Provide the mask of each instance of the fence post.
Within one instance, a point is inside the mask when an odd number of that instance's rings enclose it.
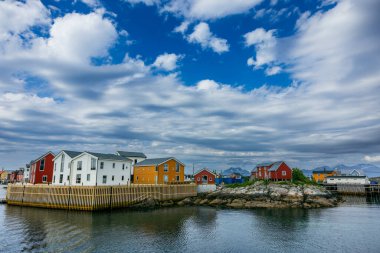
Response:
[[[112,191],[113,189],[111,185],[110,190],[109,204],[109,208],[112,209]]]

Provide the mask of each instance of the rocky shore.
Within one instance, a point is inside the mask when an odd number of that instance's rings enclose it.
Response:
[[[203,194],[198,194],[198,196],[177,201],[172,201],[172,200],[160,202],[153,199],[148,199],[141,203],[135,205],[136,208],[149,208],[175,206],[189,206],[193,205],[198,206],[207,206],[245,209],[254,208],[309,208],[332,207],[337,206],[338,202],[337,197],[321,187],[312,185],[299,185],[271,183],[267,184],[263,182],[256,182],[255,184],[244,187],[230,188],[224,187],[214,192]]]

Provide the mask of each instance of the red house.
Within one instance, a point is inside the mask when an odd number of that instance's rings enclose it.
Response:
[[[202,169],[194,175],[194,179],[196,184],[215,184],[215,182],[216,174],[206,169]]]
[[[291,180],[292,178],[292,171],[290,167],[283,161],[279,161],[277,162],[273,162],[258,164],[255,169],[251,171],[251,176],[256,179],[267,179],[275,181],[280,181]]]
[[[30,171],[29,182],[33,184],[50,183],[52,182],[53,172],[53,160],[55,156],[52,152],[49,151],[49,152],[40,157],[35,160],[31,161],[30,166]]]

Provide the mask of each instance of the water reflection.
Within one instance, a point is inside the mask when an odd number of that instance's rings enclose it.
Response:
[[[265,209],[243,210],[220,209],[205,207],[166,208],[149,211],[114,210],[94,213],[56,210],[0,205],[0,238],[5,238],[0,247],[0,252],[204,252],[323,252],[331,250],[345,252],[360,252],[364,244],[366,250],[375,252],[380,246],[377,238],[380,221],[378,217],[380,206],[377,198],[373,199],[350,197],[347,201],[355,202],[356,206],[344,205],[337,208],[313,209],[308,210],[300,209]]]

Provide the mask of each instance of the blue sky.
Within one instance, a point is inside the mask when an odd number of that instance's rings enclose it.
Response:
[[[219,170],[234,166],[250,169],[258,162],[274,160],[286,160],[291,165],[307,169],[326,164],[380,163],[380,70],[380,33],[377,1],[323,0],[319,1],[257,0],[232,1],[220,0],[129,0],[106,1],[94,0],[6,1],[0,3],[0,167],[19,167],[48,150],[57,151],[62,149],[83,150],[112,153],[118,150],[144,151],[149,157],[176,156],[187,164]]]

